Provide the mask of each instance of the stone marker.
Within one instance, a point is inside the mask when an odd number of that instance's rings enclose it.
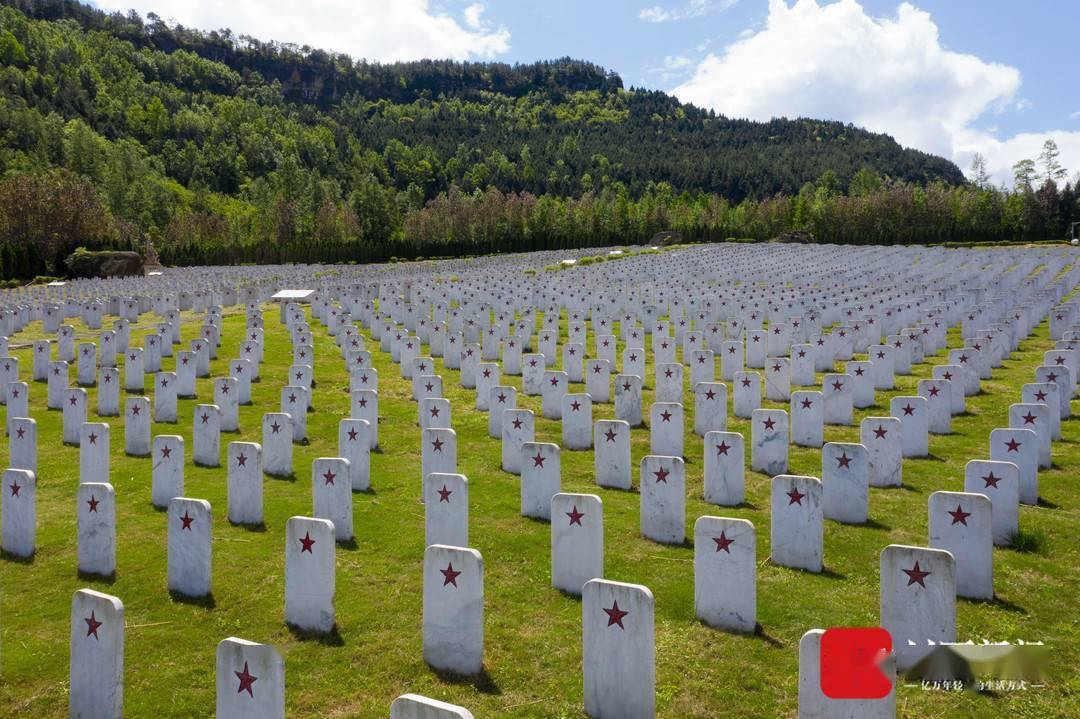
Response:
[[[811,629],[802,636],[799,646],[798,719],[895,719],[896,713],[895,686],[895,661],[889,657],[878,666],[893,685],[888,695],[879,699],[833,699],[824,694],[821,683],[821,648],[823,629]]]
[[[214,402],[219,408],[221,413],[220,428],[222,432],[239,432],[239,394],[238,383],[234,378],[226,377],[213,380],[214,396]]]
[[[640,530],[642,535],[657,542],[669,544],[682,544],[685,540],[685,468],[683,460],[676,456],[647,455],[641,459],[639,480],[640,492]]]
[[[150,400],[145,397],[130,397],[125,399],[125,451],[127,455],[142,457],[150,454],[151,446],[151,431]]]
[[[324,634],[332,632],[335,626],[335,529],[331,520],[294,516],[286,521],[285,583],[285,622],[301,630]]]
[[[760,374],[756,372],[736,372],[733,387],[733,412],[736,417],[744,419],[750,419],[754,410],[760,408],[761,402],[761,381]]]
[[[979,600],[993,600],[993,535],[991,517],[991,501],[986,495],[978,493],[938,491],[931,494],[928,502],[929,520],[929,543],[932,548],[950,552],[955,561],[956,596]]]
[[[778,565],[820,573],[823,566],[823,489],[820,480],[812,477],[781,475],[773,478],[771,485],[770,541],[772,561]]]
[[[120,719],[123,713],[124,657],[124,606],[118,598],[88,589],[82,589],[74,592],[71,611],[69,696],[69,716],[91,719]]]
[[[822,393],[817,391],[798,390],[792,393],[790,402],[791,428],[791,442],[797,446],[812,447],[821,447],[824,440],[824,403]]]
[[[230,636],[218,644],[216,652],[216,716],[234,719],[285,719],[284,691],[285,687],[284,662],[281,656],[273,646],[256,643]]]
[[[726,506],[735,506],[741,504],[745,497],[744,450],[743,435],[735,432],[709,432],[704,439],[704,499],[708,503]]]
[[[291,416],[286,413],[265,413],[263,417],[262,449],[263,473],[275,477],[287,478],[293,476],[292,459],[293,450],[292,439]]]
[[[753,412],[751,423],[752,448],[751,453],[751,470],[773,476],[784,474],[788,466],[788,416],[784,410],[757,409]]]
[[[109,425],[105,423],[85,423],[81,426],[79,443],[80,449],[80,470],[79,477],[81,483],[110,483],[110,438]]]
[[[569,450],[583,450],[592,448],[593,442],[592,400],[588,394],[564,394],[562,400],[562,448]]]
[[[652,593],[644,586],[597,579],[585,583],[582,602],[583,624],[583,660],[585,713],[589,716],[597,718],[616,717],[622,719],[653,719],[655,715],[655,666],[654,603]]]
[[[1034,430],[1026,429],[1005,429],[999,428],[991,431],[989,440],[991,460],[1014,463],[1019,469],[1019,501],[1024,504],[1038,505],[1038,457],[1037,436]]]
[[[602,578],[604,573],[603,517],[602,501],[598,495],[558,493],[551,499],[551,564],[552,586],[569,594],[580,596],[585,583],[594,578]]]
[[[867,449],[869,466],[869,485],[873,487],[899,487],[902,483],[902,445],[901,441],[902,425],[900,419],[893,417],[867,417],[862,420],[860,427],[860,443]]]
[[[0,526],[2,533],[0,544],[4,552],[16,557],[27,558],[33,556],[36,550],[36,479],[34,473],[25,469],[5,469],[0,480]]]
[[[694,433],[703,438],[709,431],[725,431],[727,427],[727,387],[724,383],[700,382],[693,385],[694,399]]]
[[[221,413],[217,405],[209,404],[200,404],[195,407],[193,422],[193,461],[196,466],[209,467],[220,467],[220,435]]]
[[[923,379],[918,382],[918,395],[926,400],[928,431],[935,434],[951,434],[952,394],[951,382],[946,380],[932,379]]]
[[[550,521],[551,498],[560,491],[561,474],[560,465],[560,449],[558,445],[550,443],[527,442],[522,445],[520,495],[522,516],[530,517]]]
[[[764,371],[765,387],[765,395],[766,399],[779,402],[787,402],[790,397],[790,365],[788,359],[783,357],[771,357],[766,360]]]
[[[882,550],[880,557],[880,626],[890,632],[897,661],[897,669],[902,672],[908,670],[934,649],[931,643],[956,642],[956,596],[955,561],[948,551],[894,544]]]
[[[1010,546],[1013,538],[1019,530],[1019,467],[1011,462],[980,460],[970,460],[965,466],[965,477],[964,492],[984,494],[990,499],[993,543],[998,546]]]
[[[211,593],[211,533],[212,523],[210,503],[206,500],[177,497],[170,501],[168,511],[168,588],[170,592],[190,597],[203,597]]]
[[[869,454],[862,444],[829,442],[823,446],[822,453],[822,485],[823,489],[822,504],[824,517],[846,524],[865,524],[868,517],[869,489]]]
[[[350,481],[348,460],[336,457],[316,458],[312,463],[312,483],[313,517],[330,520],[334,526],[336,542],[347,542],[353,539],[353,523],[352,486]]]
[[[665,403],[657,402],[652,405],[650,412],[650,453],[657,455],[682,457],[684,453],[684,430],[683,407],[680,403]]]
[[[898,396],[890,399],[890,411],[892,416],[900,420],[900,429],[901,449],[903,457],[924,457],[929,454],[928,419],[928,403],[925,398],[914,396]]]
[[[11,417],[9,421],[9,463],[11,468],[28,470],[36,475],[37,469],[37,425],[35,419],[24,417]]]
[[[352,491],[361,491],[365,492],[371,490],[370,441],[368,435],[370,431],[370,425],[365,420],[351,419],[343,419],[339,422],[338,441],[338,455],[348,461],[349,477]]]
[[[1052,433],[1051,429],[1049,408],[1044,404],[1026,404],[1019,403],[1010,405],[1009,410],[1009,428],[1034,430],[1036,437],[1036,442],[1038,450],[1038,468],[1047,469],[1052,466],[1051,447]]]
[[[421,431],[421,493],[423,478],[432,473],[441,473],[452,474],[457,473],[457,450],[456,433],[451,429],[429,429]]]
[[[753,633],[756,626],[756,538],[754,526],[749,520],[703,516],[694,523],[694,548],[695,615],[702,621],[712,627],[736,632]]]
[[[297,385],[288,385],[281,390],[281,411],[289,414],[292,419],[293,434],[292,439],[293,443],[303,444],[307,439],[307,413],[310,406],[310,390],[305,387]]]
[[[260,444],[252,442],[230,442],[227,449],[228,520],[234,524],[251,525],[258,526],[263,524],[262,448]]]
[[[852,424],[854,402],[853,397],[853,381],[851,376],[846,374],[826,374],[823,378],[822,389],[824,408],[824,420],[826,424],[847,426]]]
[[[406,694],[396,698],[391,705],[390,712],[390,719],[474,719],[474,715],[465,708],[414,694]]]
[[[595,423],[594,434],[594,467],[597,486],[628,490],[632,488],[631,470],[630,426],[627,422],[620,420],[600,420]]]
[[[81,428],[86,423],[88,411],[86,390],[81,388],[69,388],[64,391],[63,414],[63,444],[79,446]]]
[[[535,419],[532,411],[525,409],[509,409],[503,411],[502,425],[501,466],[503,470],[512,474],[520,475],[522,470],[522,447],[525,443],[534,441],[534,427]]]
[[[423,494],[425,509],[425,546],[436,544],[447,544],[451,546],[467,546],[469,517],[468,504],[468,479],[462,474],[436,473],[425,475],[423,482]]]
[[[115,535],[116,519],[115,493],[112,485],[99,483],[79,484],[77,492],[77,505],[78,569],[79,573],[112,577],[115,573],[116,565],[115,561],[116,539]]]
[[[634,375],[620,374],[615,377],[615,418],[626,422],[632,427],[640,427],[643,419],[642,410],[642,380],[640,376]]]
[[[436,544],[427,547],[424,554],[423,595],[423,655],[425,662],[435,669],[468,676],[480,673],[483,667],[484,623],[483,561],[480,553],[473,549]]]
[[[366,420],[369,425],[370,449],[374,450],[378,448],[378,392],[374,390],[353,390],[351,394],[351,401],[350,418]]]
[[[154,421],[161,423],[176,423],[178,418],[177,382],[175,373],[169,372],[158,372],[154,378]]]
[[[505,410],[516,408],[517,400],[517,392],[514,387],[506,385],[495,385],[489,391],[488,430],[488,437],[495,439],[502,439],[502,418]]]
[[[544,374],[541,393],[541,415],[545,418],[555,420],[561,419],[562,399],[568,388],[568,374],[562,371],[546,370]]]

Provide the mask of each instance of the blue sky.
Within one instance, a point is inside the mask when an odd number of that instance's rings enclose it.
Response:
[[[626,85],[671,91],[681,99],[735,117],[811,116],[845,121],[893,135],[902,144],[947,156],[967,171],[975,151],[984,154],[996,181],[1011,181],[1011,164],[1022,157],[1036,157],[1046,136],[1055,138],[1071,177],[1080,170],[1080,94],[1074,91],[1080,72],[1080,2],[1037,0],[912,0],[902,3],[891,0],[545,0],[305,0],[96,0],[99,8],[136,10],[204,29],[228,27],[237,33],[342,51],[354,56],[387,61],[428,57],[524,62],[566,56],[590,60],[620,73]]]

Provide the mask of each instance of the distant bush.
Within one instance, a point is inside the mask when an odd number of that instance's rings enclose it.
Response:
[[[138,253],[127,251],[89,251],[84,248],[80,247],[66,258],[64,262],[72,276],[78,278],[99,278],[133,276],[143,274],[143,259]]]

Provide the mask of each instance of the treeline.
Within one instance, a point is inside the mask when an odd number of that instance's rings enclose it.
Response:
[[[1061,237],[1075,210],[1075,186],[1027,181],[1018,194],[967,184],[954,164],[849,125],[812,120],[736,121],[679,102],[665,93],[625,89],[617,76],[589,63],[566,59],[525,65],[431,61],[382,65],[316,50],[167,25],[155,16],[108,14],[70,0],[0,0],[0,274],[7,278],[59,273],[63,257],[76,247],[139,248],[151,238],[165,262],[176,264],[311,261],[370,261],[407,257],[645,242],[658,230],[678,229],[689,239],[768,238],[790,228],[808,228],[820,241],[913,242]]]

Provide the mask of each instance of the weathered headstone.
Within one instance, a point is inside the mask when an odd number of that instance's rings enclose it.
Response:
[[[956,587],[954,558],[949,552],[935,549],[892,544],[882,550],[880,557],[880,625],[891,634],[899,672],[907,671],[933,650],[935,644],[956,641]]]
[[[820,573],[823,566],[823,489],[820,480],[812,477],[781,475],[773,478],[771,485],[770,544],[772,561],[778,565]]]
[[[116,536],[116,508],[115,493],[112,485],[99,483],[86,483],[79,485],[77,492],[77,503],[78,571],[83,574],[89,574],[110,577],[115,574]]]
[[[754,632],[756,625],[756,536],[753,524],[743,519],[703,516],[696,521],[694,528],[694,548],[695,615],[702,621],[715,628],[746,633]]]
[[[985,494],[977,493],[938,491],[930,495],[928,506],[929,516],[929,545],[935,549],[946,550],[954,556],[955,564],[956,592],[958,596],[979,600],[993,600],[993,537],[991,517],[991,501]]]
[[[552,586],[569,594],[580,595],[586,582],[592,579],[603,577],[604,559],[602,502],[599,496],[590,494],[574,494],[558,493],[551,499],[551,564]]]
[[[335,624],[335,528],[330,520],[295,516],[286,521],[285,583],[285,622],[302,630],[325,634],[333,631]]]
[[[82,589],[74,592],[71,611],[69,695],[69,716],[99,719],[120,719],[123,713],[124,657],[124,606],[118,598],[88,589]]]
[[[655,665],[654,604],[652,593],[644,586],[597,579],[585,583],[582,602],[583,624],[583,660],[585,713],[591,717],[618,717],[622,719],[653,719],[655,715]]]
[[[234,719],[285,719],[284,693],[285,689],[284,660],[273,646],[256,643],[233,637],[221,640],[216,649],[216,716]]]
[[[334,527],[336,542],[347,542],[353,539],[353,521],[352,488],[349,472],[348,460],[337,457],[316,458],[312,463],[312,481],[313,517],[330,520]]]
[[[211,536],[212,521],[210,503],[206,500],[177,497],[171,500],[168,506],[168,591],[191,597],[202,597],[210,594],[212,569]]]
[[[484,623],[483,561],[480,553],[473,549],[436,544],[427,547],[424,557],[423,606],[423,655],[425,662],[435,669],[468,676],[480,673],[483,667]]]

